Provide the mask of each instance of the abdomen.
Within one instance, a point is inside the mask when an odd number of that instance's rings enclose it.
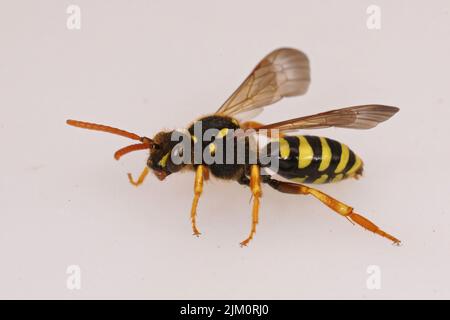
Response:
[[[279,175],[295,182],[304,183],[323,183],[336,182],[349,177],[357,177],[362,174],[363,168],[363,162],[349,147],[344,144],[334,140],[327,138],[315,136],[306,136],[285,136],[279,139]]]

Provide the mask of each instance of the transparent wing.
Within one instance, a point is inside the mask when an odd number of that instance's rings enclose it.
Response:
[[[257,108],[259,109],[254,109],[249,111],[245,111],[234,115],[232,116],[241,122],[245,122],[257,117],[257,116],[263,112],[264,108]]]
[[[399,108],[390,106],[380,105],[364,105],[360,106],[356,106],[339,109],[303,117],[297,118],[275,123],[264,125],[257,129],[277,129],[280,131],[289,131],[303,129],[311,129],[333,127],[337,127],[359,129],[369,129],[375,127],[377,124],[387,120],[400,110]]]
[[[306,93],[310,83],[310,71],[308,58],[304,53],[295,49],[287,48],[282,48],[274,51],[264,57],[239,87],[216,112],[218,114],[233,116],[272,104],[284,97],[300,95]]]

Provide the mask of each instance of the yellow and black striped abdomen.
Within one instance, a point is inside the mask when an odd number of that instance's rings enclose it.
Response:
[[[349,177],[356,177],[362,174],[363,168],[363,161],[351,150],[346,145],[331,139],[317,136],[302,136],[285,136],[279,139],[279,170],[278,174],[286,178],[295,182],[306,183],[323,183],[336,182]]]

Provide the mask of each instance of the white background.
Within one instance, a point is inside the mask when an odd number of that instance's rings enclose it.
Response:
[[[320,298],[450,298],[449,134],[450,28],[449,1],[171,1],[2,1],[0,5],[0,169],[0,298],[282,298],[297,299]],[[307,96],[285,99],[270,107],[257,119],[266,123],[351,105],[377,103],[400,106],[401,111],[389,121],[369,131],[331,129],[308,132],[344,141],[365,160],[365,177],[319,188],[350,205],[404,242],[400,248],[351,224],[311,197],[285,195],[265,187],[257,234],[250,246],[242,249],[237,244],[247,236],[250,226],[250,190],[231,182],[212,181],[207,183],[199,207],[198,225],[203,234],[199,239],[192,237],[189,216],[192,197],[193,173],[173,175],[161,183],[151,175],[138,190],[127,183],[126,172],[139,173],[146,162],[146,152],[136,152],[117,163],[111,155],[131,140],[107,134],[91,132],[65,126],[67,117],[113,125],[150,137],[161,129],[186,126],[194,118],[215,111],[264,55],[281,45],[299,48],[311,58],[312,83]],[[81,31],[66,29],[66,7],[72,3],[81,6]],[[79,264],[82,273],[81,290],[66,289],[66,267]],[[381,6],[381,30],[369,30],[366,25],[368,5]],[[381,271],[381,290],[369,290],[366,285],[369,265],[378,265]]]

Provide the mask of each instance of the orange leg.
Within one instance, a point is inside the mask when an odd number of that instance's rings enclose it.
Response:
[[[258,165],[251,165],[250,170],[250,186],[253,197],[252,217],[252,221],[251,230],[249,236],[245,240],[240,243],[241,246],[245,246],[252,240],[254,235],[256,232],[256,226],[258,222],[259,216],[259,210],[260,198],[262,194],[261,187],[260,169]]]
[[[191,209],[191,219],[192,225],[193,235],[198,236],[201,234],[198,229],[196,225],[196,218],[197,208],[198,202],[203,190],[203,183],[204,179],[208,180],[209,176],[207,168],[203,165],[198,165],[196,169],[195,179],[194,186],[194,197]]]
[[[334,211],[366,229],[390,240],[396,245],[400,244],[400,240],[382,230],[377,226],[366,218],[354,212],[352,207],[349,206],[316,189],[308,187],[304,185],[293,183],[283,182],[271,179],[268,182],[273,188],[281,192],[295,194],[312,195]]]
[[[133,185],[137,187],[141,185],[144,181],[146,177],[149,172],[149,168],[147,167],[145,167],[139,177],[137,181],[136,180],[135,182],[130,173],[126,174],[128,175],[129,182]]]

